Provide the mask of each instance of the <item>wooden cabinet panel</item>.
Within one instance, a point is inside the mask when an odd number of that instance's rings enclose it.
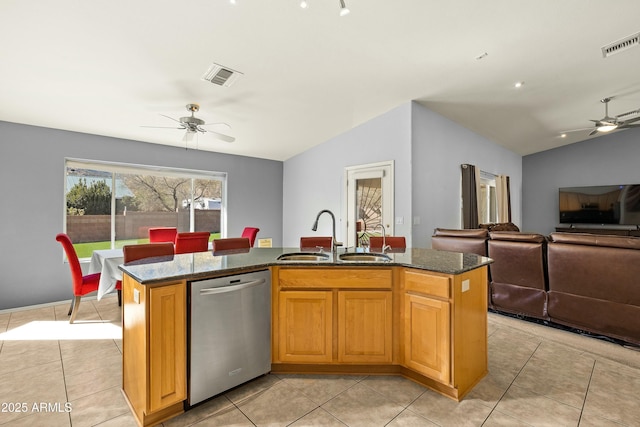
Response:
[[[278,275],[279,285],[282,288],[367,288],[371,289],[378,288],[391,289],[392,281],[392,270],[388,268],[387,269],[363,268],[339,268],[335,269],[327,268],[281,268]]]
[[[279,361],[302,362],[329,362],[333,359],[332,346],[333,339],[332,328],[333,318],[332,291],[282,291],[279,296]]]
[[[392,362],[392,329],[393,325],[392,310],[392,291],[340,291],[338,295],[338,362],[358,362],[362,363],[373,362]]]
[[[405,305],[404,309],[405,321],[404,330],[405,352],[405,366],[446,384],[451,383],[451,367],[450,306],[448,302],[414,294],[405,294]]]
[[[149,388],[150,392],[149,405],[150,411],[155,411],[186,399],[186,338],[185,287],[181,285],[170,285],[149,289],[149,314],[150,318],[149,327]]]
[[[427,273],[420,271],[416,271],[404,270],[404,285],[406,291],[412,291],[424,294],[436,296],[442,298],[449,299],[451,295],[450,285],[451,281],[450,276],[439,276],[431,273]]]

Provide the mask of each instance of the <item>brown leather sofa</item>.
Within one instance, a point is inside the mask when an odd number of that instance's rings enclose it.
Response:
[[[589,234],[583,233],[553,233],[547,237],[535,233],[503,232],[493,231],[483,238],[485,229],[462,230],[436,229],[432,238],[432,249],[474,253],[493,258],[493,263],[489,265],[489,308],[501,312],[534,319],[620,340],[640,346],[640,237]]]
[[[640,238],[576,233],[553,233],[549,236],[548,251],[548,314],[552,322],[597,334],[603,335],[640,345]]]
[[[492,307],[496,310],[518,315],[548,320],[547,309],[546,245],[546,239],[544,235],[533,233],[524,233],[509,231],[495,231],[489,233],[490,237],[488,244],[488,256],[495,261],[490,265],[490,295]]]

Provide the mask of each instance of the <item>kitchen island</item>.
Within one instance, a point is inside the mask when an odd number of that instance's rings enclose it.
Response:
[[[123,271],[123,392],[139,424],[144,426],[157,424],[184,411],[187,400],[189,287],[191,282],[269,269],[271,278],[271,373],[388,374],[405,376],[455,400],[460,400],[487,374],[487,266],[492,260],[481,256],[424,249],[409,249],[401,253],[389,253],[390,261],[342,261],[332,255],[321,261],[277,261],[279,255],[299,251],[295,248],[253,248],[249,252],[215,256],[210,252],[185,254],[120,267]]]

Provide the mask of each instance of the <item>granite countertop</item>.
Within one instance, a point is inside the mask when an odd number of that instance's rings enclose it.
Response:
[[[230,253],[226,255],[215,255],[210,251],[185,254],[143,260],[118,267],[141,284],[150,284],[175,280],[197,280],[221,275],[241,273],[245,271],[266,268],[273,266],[312,266],[349,267],[366,266],[370,267],[393,266],[402,266],[448,274],[459,274],[491,263],[492,259],[473,254],[466,254],[429,249],[409,248],[404,252],[387,253],[392,260],[386,262],[342,261],[330,256],[328,260],[318,261],[277,261],[278,256],[287,253],[300,252],[300,248],[253,248],[248,252]],[[346,252],[342,249],[338,254]]]

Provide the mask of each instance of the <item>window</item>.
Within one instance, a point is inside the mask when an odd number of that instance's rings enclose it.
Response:
[[[148,242],[148,229],[152,227],[176,227],[179,232],[194,231],[208,231],[212,233],[211,239],[219,237],[225,228],[225,204],[226,174],[222,173],[133,165],[67,159],[65,166],[66,183],[65,188],[65,230],[72,240],[80,258],[89,258],[93,250],[100,249],[119,248],[125,245]]]
[[[479,223],[494,223],[498,221],[497,214],[496,176],[487,172],[481,171],[480,174],[480,189],[478,197]]]

